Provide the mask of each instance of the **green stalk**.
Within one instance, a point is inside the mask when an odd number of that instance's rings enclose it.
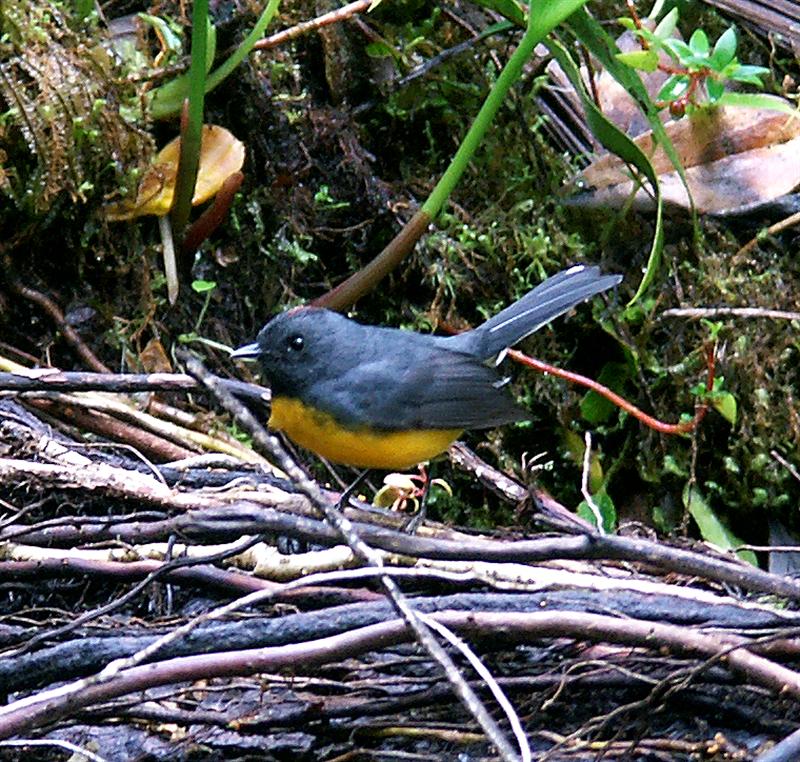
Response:
[[[267,27],[272,20],[278,8],[280,0],[270,0],[252,30],[230,57],[205,78],[205,93],[209,92],[221,83],[244,59],[252,50],[255,44],[262,38]],[[171,118],[179,114],[187,91],[187,80],[184,75],[166,83],[154,91],[150,105],[150,114],[154,119],[159,120]],[[194,28],[193,30],[193,50],[194,48]]]
[[[421,209],[433,219],[439,213],[460,179],[468,164],[480,144],[510,89],[519,78],[524,65],[530,58],[536,45],[560,23],[584,5],[588,0],[563,0],[557,3],[550,0],[530,0],[526,30],[518,46],[502,71],[458,149],[449,166]]]
[[[525,63],[530,57],[536,45],[560,23],[585,4],[586,0],[532,0],[526,30],[517,48],[502,71],[444,174],[422,207],[386,247],[370,262],[338,286],[312,302],[314,305],[340,311],[347,309],[366,293],[373,289],[378,282],[399,265],[411,251],[430,223],[441,210],[484,137],[509,90],[518,79]]]
[[[229,58],[208,76],[206,92],[210,91],[222,82],[244,59],[251,51],[256,43],[262,38],[267,27],[277,11],[280,0],[270,0],[250,33]]]
[[[193,9],[191,55],[191,62],[189,74],[189,103],[186,124],[182,124],[180,153],[173,205],[170,214],[174,239],[181,240],[189,218],[200,159],[206,80],[206,67],[208,31],[208,0],[195,0]]]

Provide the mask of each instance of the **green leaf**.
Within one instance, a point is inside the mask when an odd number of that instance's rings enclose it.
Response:
[[[617,513],[613,502],[604,490],[592,495],[593,501],[599,510],[602,521],[604,531],[608,533],[615,531],[617,524]],[[584,499],[577,507],[576,512],[579,516],[593,525],[597,526],[597,519],[595,513]]]
[[[649,72],[654,72],[658,66],[658,55],[653,49],[648,49],[616,54],[616,59],[622,63],[637,69]]]
[[[581,415],[588,422],[594,426],[608,421],[617,408],[610,400],[590,389],[584,397],[580,404]],[[598,382],[616,392],[621,392],[631,375],[629,366],[622,362],[606,362],[597,378]]]
[[[584,397],[580,404],[581,415],[584,420],[594,425],[607,421],[614,409],[614,405],[608,399],[594,391],[590,390]]]
[[[728,105],[742,107],[746,107],[767,109],[781,112],[796,118],[800,118],[800,111],[790,103],[777,96],[759,93],[738,93],[726,91],[716,104],[721,105]]]
[[[710,46],[708,38],[705,32],[701,29],[697,29],[693,33],[689,41],[689,48],[694,55],[705,56],[709,53]]]
[[[194,280],[191,284],[192,289],[197,293],[203,293],[208,292],[213,290],[217,287],[217,283],[213,281],[198,280]]]
[[[672,36],[677,26],[679,16],[678,7],[673,7],[655,28],[653,32],[654,37],[662,41]]]
[[[685,42],[676,38],[669,38],[663,42],[664,49],[676,59],[682,62],[689,59],[693,56],[693,52]]]
[[[365,51],[370,58],[384,58],[393,57],[394,51],[390,45],[382,41],[377,41],[368,44],[365,48]]]
[[[769,73],[769,69],[760,66],[748,65],[739,65],[732,70],[729,74],[729,78],[736,81],[756,85],[754,86],[763,87],[762,77]]]
[[[636,31],[637,29],[636,23],[633,19],[626,17],[617,18],[617,22],[627,30],[630,31]]]
[[[182,51],[183,43],[181,36],[172,27],[166,20],[158,16],[145,13],[138,13],[138,18],[150,25],[156,31],[159,38],[168,51],[179,55]]]
[[[682,75],[673,75],[666,80],[656,97],[656,101],[663,101],[670,102],[676,100],[685,93],[689,86],[690,80],[688,76]]]
[[[740,65],[733,71],[734,75],[739,75],[752,76],[750,75],[763,76],[769,74],[770,70],[765,67],[753,65]]]
[[[721,35],[715,44],[713,51],[710,57],[709,62],[713,69],[720,71],[732,61],[736,54],[737,42],[736,32],[734,27],[730,27]]]
[[[646,18],[649,20],[654,21],[660,16],[663,10],[665,4],[665,0],[657,0],[654,4]]]
[[[725,86],[723,82],[712,77],[709,77],[706,81],[706,86],[710,103],[716,103],[725,91]]]
[[[731,425],[735,425],[737,420],[737,401],[732,393],[725,391],[715,393],[711,396],[710,403],[714,409],[718,411]]]
[[[262,38],[265,30],[277,11],[279,0],[269,0],[251,31],[235,50],[218,68],[208,74],[205,84],[205,93],[209,92],[218,86],[242,61],[250,52],[257,41]],[[172,118],[179,115],[188,92],[189,86],[188,75],[183,75],[153,90],[150,106],[150,115],[156,120]],[[210,22],[207,29],[208,39],[208,54],[206,59],[207,67],[213,62],[216,40],[216,30]]]
[[[189,96],[191,70],[168,81],[152,91],[150,108],[151,114],[155,119],[163,119],[181,112],[184,100]],[[205,73],[207,76],[213,64],[216,51],[216,27],[208,21],[206,29],[206,42]]]
[[[476,4],[498,13],[514,23],[518,26],[525,27],[525,14],[520,6],[513,0],[476,0]]]
[[[640,299],[655,276],[659,266],[664,243],[663,204],[659,180],[648,158],[631,139],[605,118],[588,95],[573,61],[562,47],[558,59],[581,98],[591,130],[605,147],[638,169],[650,181],[656,201],[655,230],[644,274],[635,294],[629,304],[633,304]],[[618,51],[615,43],[595,19],[590,16],[584,7],[570,16],[568,23],[573,32],[606,69],[635,100],[646,116],[656,139],[663,148],[685,185],[685,174],[679,158],[658,116],[658,110],[653,103],[641,79],[636,71],[619,63],[614,56]],[[565,67],[566,58],[572,74]],[[551,46],[551,51],[555,52],[555,47]]]
[[[724,524],[704,498],[696,485],[687,484],[683,491],[683,500],[684,506],[696,523],[704,540],[724,550],[732,550],[744,543]],[[758,563],[755,555],[751,550],[736,551],[739,557],[754,566],[758,567]]]
[[[87,18],[94,10],[94,4],[93,0],[75,0],[75,11],[77,18],[82,20]]]

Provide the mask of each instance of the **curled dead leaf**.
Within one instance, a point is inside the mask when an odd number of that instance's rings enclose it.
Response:
[[[180,138],[176,138],[161,150],[141,182],[135,200],[109,206],[106,211],[107,217],[111,221],[127,220],[146,215],[164,216],[170,211],[173,201],[180,150]],[[240,170],[244,163],[245,145],[224,128],[214,125],[203,125],[201,150],[198,173],[192,204],[198,205],[215,196],[227,178]]]
[[[666,124],[666,130],[685,169],[686,180],[697,210],[701,213],[721,213],[747,209],[776,199],[794,190],[800,182],[800,118],[776,110],[735,106],[722,106],[717,108],[699,110],[689,117]],[[590,207],[617,207],[627,203],[635,189],[626,166],[617,156],[606,154],[597,159],[581,175],[582,184],[591,188],[576,200],[578,204]],[[637,137],[635,141],[649,158],[660,180],[665,203],[689,209],[690,203],[686,189],[663,149],[655,143],[651,131]],[[640,188],[635,192],[633,207],[642,210],[655,208],[650,190]]]

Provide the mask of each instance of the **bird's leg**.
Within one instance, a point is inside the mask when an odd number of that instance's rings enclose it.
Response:
[[[435,466],[431,463],[428,470],[423,463],[419,465],[420,476],[414,478],[419,480],[421,485],[419,497],[419,506],[416,512],[407,523],[404,528],[405,533],[413,534],[425,520],[426,516],[426,509],[427,501],[433,481],[432,474]]]

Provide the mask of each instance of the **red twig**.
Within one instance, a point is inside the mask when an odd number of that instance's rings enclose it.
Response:
[[[624,398],[599,382],[579,374],[559,368],[531,357],[517,350],[509,350],[508,354],[515,361],[544,373],[553,375],[593,390],[633,416],[648,427],[665,434],[684,434],[693,431],[706,415],[708,408],[707,403],[701,403],[697,405],[694,418],[690,421],[673,424],[663,422],[642,411]],[[706,388],[709,393],[713,388],[715,369],[715,355],[712,347],[707,354],[708,372]]]
[[[244,177],[243,172],[235,172],[226,178],[210,206],[189,226],[181,243],[181,256],[186,257],[192,255],[207,238],[212,234],[225,218],[233,202],[236,193],[242,184]]]

